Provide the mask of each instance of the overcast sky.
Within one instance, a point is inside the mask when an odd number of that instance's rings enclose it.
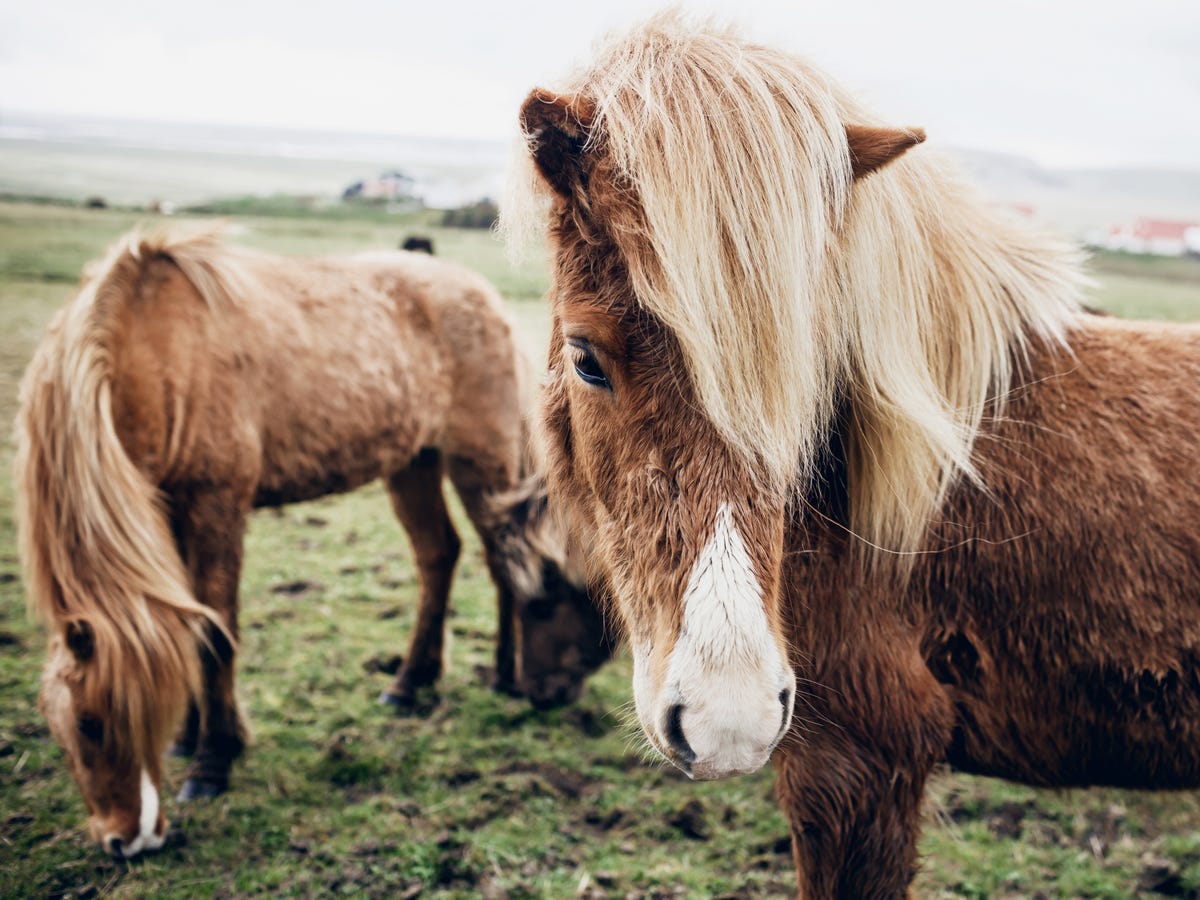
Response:
[[[6,0],[0,7],[0,111],[26,111],[491,139],[509,139],[520,102],[531,86],[549,83],[588,54],[591,43],[606,31],[646,17],[664,4],[639,0],[601,0],[597,3],[427,0],[341,0],[331,3],[206,0],[189,3],[124,0]],[[888,122],[927,127],[931,141],[1022,154],[1049,165],[1156,165],[1200,170],[1200,0],[833,0],[694,0],[681,6],[741,22],[750,36],[805,54],[861,93]]]

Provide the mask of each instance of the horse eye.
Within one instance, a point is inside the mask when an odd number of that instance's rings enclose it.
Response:
[[[94,716],[87,715],[78,717],[77,724],[77,730],[82,737],[94,742],[99,743],[103,736],[103,724],[101,720]]]
[[[585,343],[572,341],[571,345],[576,352],[576,356],[574,364],[575,372],[581,380],[590,385],[611,389],[611,383],[601,368],[590,348]]]

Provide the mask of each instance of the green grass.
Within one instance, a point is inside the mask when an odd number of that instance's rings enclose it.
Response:
[[[621,658],[592,680],[578,705],[546,714],[490,692],[483,683],[494,634],[493,596],[474,535],[455,509],[467,545],[453,593],[448,670],[440,687],[441,703],[425,718],[396,718],[374,702],[388,676],[365,672],[365,662],[403,651],[415,608],[415,576],[406,544],[379,487],[253,517],[243,581],[239,691],[256,740],[234,772],[233,791],[215,801],[165,807],[174,825],[165,851],[128,865],[103,858],[85,838],[83,805],[34,704],[44,638],[25,617],[14,544],[12,484],[0,478],[0,895],[13,896],[112,893],[130,896],[401,894],[422,887],[424,896],[566,897],[584,890],[612,896],[779,896],[791,892],[792,874],[784,821],[772,800],[772,773],[702,785],[640,760],[637,737],[623,724],[629,698],[629,660]],[[1042,792],[989,780],[946,775],[931,788],[920,897],[1129,897],[1154,885],[1200,891],[1200,798],[1196,793]],[[72,294],[82,264],[142,217],[125,212],[0,202],[0,420],[11,421],[21,372],[50,314]],[[422,219],[285,216],[238,216],[244,242],[274,250],[308,254],[394,246],[413,230],[433,236],[439,253],[480,270],[502,287],[534,346],[546,335],[545,272],[536,264],[512,271],[489,233],[436,229]],[[1153,264],[1111,273],[1098,260],[1098,304],[1123,313],[1200,319],[1200,280],[1162,276]],[[0,468],[9,471],[13,444],[7,428],[0,429]],[[168,762],[168,791],[178,788],[183,765]],[[299,594],[274,589],[304,581]]]

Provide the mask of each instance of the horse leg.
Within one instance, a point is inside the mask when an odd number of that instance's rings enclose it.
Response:
[[[519,697],[515,674],[514,595],[488,502],[498,489],[497,478],[491,477],[478,463],[460,458],[450,458],[449,475],[469,517],[484,546],[486,562],[492,579],[497,588],[498,620],[493,690]]]
[[[917,872],[921,812],[927,779],[950,743],[954,719],[951,701],[926,667],[916,636],[896,626],[892,643],[870,642],[868,630],[836,657],[796,667],[801,677],[792,732],[775,754],[777,797],[790,825],[800,895],[809,898],[904,898]]]
[[[916,873],[921,807],[929,766],[912,761],[886,761],[877,754],[853,745],[840,734],[834,741],[807,736],[794,747],[776,752],[776,793],[790,825],[799,896],[808,900],[846,897],[892,899],[906,897]]]
[[[177,526],[184,561],[190,572],[196,599],[218,612],[233,641],[238,639],[238,594],[245,523],[245,506],[231,489],[194,494],[178,507]],[[247,732],[236,701],[234,681],[235,646],[216,629],[210,629],[210,641],[200,647],[203,684],[196,710],[194,755],[178,798],[182,800],[215,796],[227,790],[231,764],[245,750]]]
[[[442,465],[440,452],[425,449],[408,468],[391,475],[387,483],[394,510],[409,537],[419,574],[420,596],[416,623],[405,660],[393,683],[381,694],[380,701],[402,709],[410,708],[415,704],[417,689],[435,683],[442,670],[444,626],[451,583],[461,544],[446,507],[442,489]]]

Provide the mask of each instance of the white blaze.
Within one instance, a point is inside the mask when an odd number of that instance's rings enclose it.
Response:
[[[130,844],[122,848],[123,855],[128,858],[136,855],[144,850],[157,850],[163,845],[165,835],[155,834],[159,810],[159,795],[145,769],[141,770],[140,791],[141,806],[139,820],[139,834]]]
[[[683,627],[679,641],[685,641],[697,658],[695,662],[710,670],[727,666],[754,665],[776,649],[764,607],[762,590],[745,544],[737,530],[728,504],[722,504],[717,513],[713,537],[696,562],[683,596]],[[672,661],[682,656],[678,644]]]
[[[661,692],[654,698],[648,645],[634,646],[634,696],[644,725],[650,724],[666,746],[665,721],[671,707],[682,705],[681,730],[696,757],[689,773],[702,779],[756,770],[766,762],[790,713],[794,677],[780,653],[764,607],[763,592],[748,549],[738,531],[729,504],[722,504],[715,518],[713,536],[696,561],[682,598],[682,627],[669,658]]]

